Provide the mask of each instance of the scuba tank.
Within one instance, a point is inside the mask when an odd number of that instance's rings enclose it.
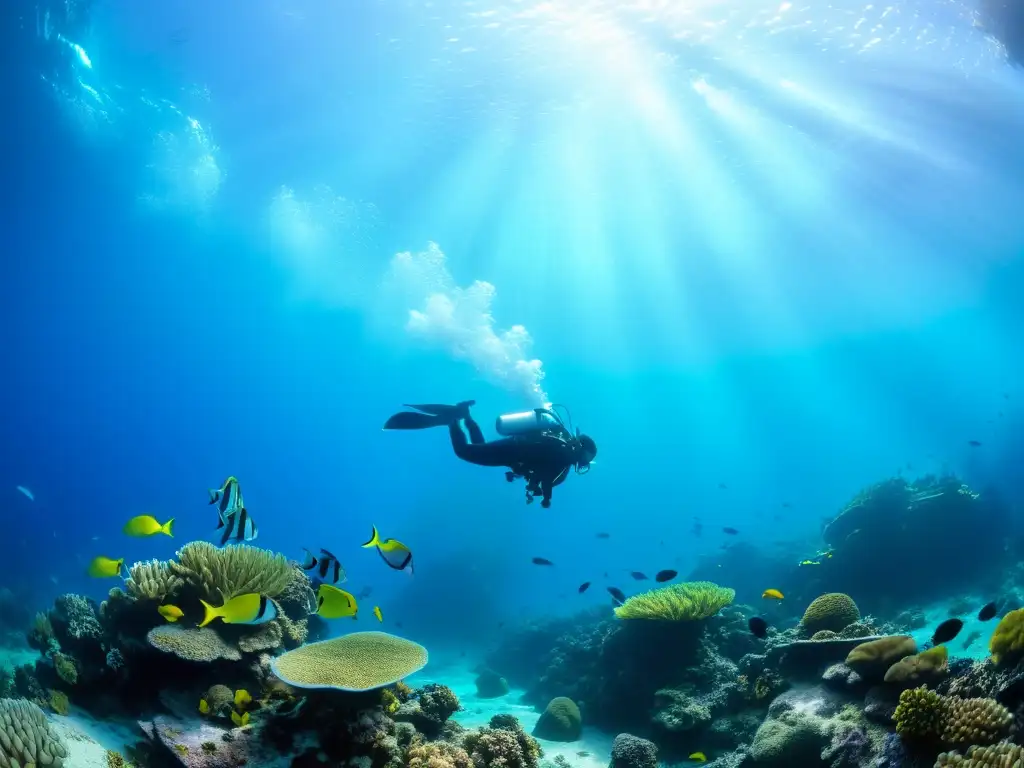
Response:
[[[558,417],[546,409],[539,408],[534,410],[501,415],[496,418],[495,426],[496,432],[505,437],[520,436],[563,429],[563,424]]]

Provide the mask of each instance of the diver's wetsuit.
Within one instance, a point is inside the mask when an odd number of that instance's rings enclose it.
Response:
[[[540,433],[534,436],[507,437],[487,442],[477,422],[467,413],[462,419],[469,434],[468,440],[457,419],[449,422],[449,431],[454,452],[461,459],[480,466],[507,467],[513,471],[507,475],[510,482],[517,476],[525,477],[528,481],[527,494],[530,501],[533,494],[542,495],[542,507],[550,506],[553,487],[562,483],[576,460],[574,450],[568,442],[551,433]]]

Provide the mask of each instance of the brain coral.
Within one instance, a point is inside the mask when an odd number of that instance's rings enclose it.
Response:
[[[332,688],[351,691],[366,691],[393,684],[423,668],[429,659],[426,649],[411,641],[382,632],[360,632],[303,646],[283,654],[272,662],[273,672],[287,684],[302,688]]]
[[[947,646],[940,645],[914,655],[906,657],[889,667],[884,676],[884,683],[914,684],[928,682],[942,678],[949,672]]]
[[[842,593],[827,593],[813,600],[807,608],[801,620],[801,625],[806,635],[812,635],[823,630],[829,630],[839,633],[847,626],[860,620],[859,609],[851,597]]]
[[[990,639],[989,648],[994,663],[999,664],[1009,661],[1014,661],[1018,659],[1024,650],[1024,609],[1017,609],[1006,614],[998,624]]]
[[[553,741],[571,742],[579,739],[582,731],[582,724],[580,711],[574,700],[564,697],[558,697],[551,700],[538,720],[533,731],[533,736]]]
[[[242,658],[241,653],[238,648],[225,642],[214,630],[208,627],[198,628],[182,627],[176,624],[169,624],[154,628],[147,635],[147,640],[151,646],[164,652],[173,654],[188,661],[207,662],[223,659],[236,661]]]
[[[725,588],[710,582],[689,582],[655,589],[633,596],[614,609],[616,616],[621,619],[642,619],[680,621],[691,621],[709,618],[733,601],[736,592],[732,589]]]
[[[846,659],[846,664],[862,675],[877,673],[881,676],[898,661],[917,652],[916,642],[909,636],[897,635],[884,637],[862,643],[853,648],[849,653]]]
[[[50,768],[61,768],[67,755],[66,749],[58,734],[52,730],[42,710],[35,704],[26,700],[0,699],[0,768],[21,768],[25,766],[46,766]]]

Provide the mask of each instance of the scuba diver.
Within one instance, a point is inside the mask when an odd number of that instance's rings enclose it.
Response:
[[[404,411],[391,416],[384,425],[385,430],[414,430],[447,425],[455,455],[465,461],[482,466],[509,467],[506,478],[509,483],[520,477],[527,481],[526,498],[528,505],[539,494],[542,498],[541,507],[550,508],[552,488],[564,482],[571,467],[579,474],[586,474],[598,451],[594,440],[578,431],[572,432],[554,410],[545,408],[519,413],[501,415],[496,418],[496,430],[503,438],[488,442],[468,410],[476,402],[472,400],[452,405],[431,404],[405,405],[416,411]],[[469,435],[468,439],[460,423],[464,423]]]

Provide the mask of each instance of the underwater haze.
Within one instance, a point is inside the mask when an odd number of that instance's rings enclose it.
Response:
[[[337,554],[353,594],[370,589],[356,622],[331,622],[331,634],[381,626],[426,644],[437,657],[480,656],[508,627],[540,617],[611,608],[606,586],[630,595],[649,587],[630,573],[714,571],[733,549],[792,565],[822,549],[821,530],[859,490],[886,478],[949,474],[1005,503],[994,537],[1017,536],[1024,421],[1024,186],[1024,73],[988,33],[971,1],[911,0],[890,4],[767,1],[456,0],[71,2],[18,0],[5,6],[3,255],[0,276],[4,461],[0,467],[2,586],[39,609],[66,591],[102,600],[116,580],[85,575],[93,558],[168,559],[189,540],[220,541],[207,491],[237,476],[262,546],[301,562],[304,548]],[[469,401],[487,439],[496,439],[495,417],[557,402],[598,446],[592,469],[555,487],[550,508],[525,503],[523,481],[455,457],[447,429],[382,430],[403,405]],[[366,543],[373,527],[412,550],[414,571],[391,569]],[[174,536],[125,537],[122,527],[138,514],[174,520]],[[943,555],[935,572],[957,572]]]

